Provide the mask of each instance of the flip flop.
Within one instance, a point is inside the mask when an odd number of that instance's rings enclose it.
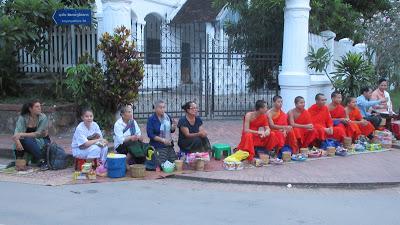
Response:
[[[273,165],[282,165],[283,164],[283,160],[278,158],[274,158],[270,159],[269,163]]]
[[[295,161],[305,161],[307,158],[301,154],[297,154],[299,155],[292,155],[292,160]]]
[[[338,148],[337,149],[335,153],[335,155],[340,156],[347,156],[347,149],[345,149],[340,147]]]

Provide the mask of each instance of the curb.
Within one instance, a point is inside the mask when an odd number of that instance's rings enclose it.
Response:
[[[170,178],[173,178],[183,180],[204,182],[215,183],[230,184],[253,185],[278,186],[285,187],[289,184],[294,188],[326,188],[349,189],[375,189],[395,187],[400,186],[400,181],[380,182],[365,182],[357,183],[359,182],[343,183],[317,183],[313,182],[307,183],[301,182],[297,183],[289,182],[275,182],[253,181],[244,180],[224,179],[212,178],[200,177],[196,177],[188,175],[182,175],[176,174]],[[397,143],[393,144],[392,148],[398,150],[400,149],[400,145]]]
[[[292,188],[323,188],[346,189],[376,189],[385,188],[396,187],[400,186],[400,181],[388,182],[370,182],[364,183],[366,182],[358,183],[303,183],[275,182],[251,181],[242,180],[222,179],[212,178],[196,177],[179,175],[175,175],[170,177],[181,180],[196,181],[213,183],[230,184],[253,185],[276,186],[286,187],[290,183]]]

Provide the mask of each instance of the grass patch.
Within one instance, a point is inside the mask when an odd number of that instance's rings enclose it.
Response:
[[[390,92],[390,96],[393,106],[393,110],[397,113],[400,107],[400,89],[398,89]]]

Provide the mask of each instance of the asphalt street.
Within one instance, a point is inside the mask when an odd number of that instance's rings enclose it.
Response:
[[[152,181],[117,182],[97,184],[53,186],[44,186],[5,182],[0,182],[0,225],[61,225],[65,224],[106,225],[121,225],[125,224],[136,225],[178,225],[191,224],[195,225],[214,224],[252,224],[295,225],[301,224],[320,225],[328,224],[337,225],[378,225],[400,225],[400,187],[366,190],[312,189],[230,184],[206,183],[169,179]]]

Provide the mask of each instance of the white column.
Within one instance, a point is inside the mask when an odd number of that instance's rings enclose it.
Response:
[[[102,0],[102,12],[103,18],[102,25],[102,32],[107,32],[111,34],[113,34],[116,27],[124,26],[129,29],[131,29],[131,8],[132,0]]]
[[[284,100],[283,109],[286,111],[294,107],[294,98],[297,96],[302,96],[306,99],[308,94],[307,90],[310,85],[310,77],[307,70],[307,64],[306,59],[308,52],[308,39],[309,31],[308,27],[310,6],[309,5],[309,0],[286,0],[286,5],[284,15],[284,35],[283,42],[282,65],[282,70],[279,76],[279,82],[281,89],[281,94]]]

